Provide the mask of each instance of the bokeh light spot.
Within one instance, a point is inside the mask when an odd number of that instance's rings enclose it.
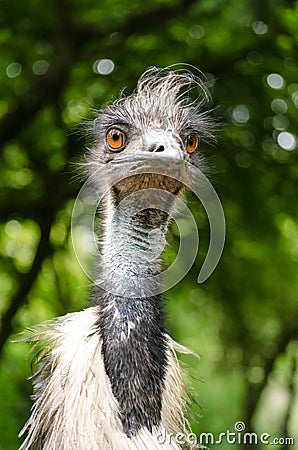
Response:
[[[205,35],[205,30],[202,25],[196,24],[189,28],[188,32],[191,38],[196,39],[200,39],[204,37]]]
[[[8,65],[6,69],[6,73],[7,77],[12,78],[14,78],[21,74],[22,68],[21,64],[20,64],[16,62],[12,62],[12,63]]]
[[[284,115],[278,114],[274,116],[272,121],[273,127],[277,130],[284,130],[288,127],[289,123],[289,119]]]
[[[267,76],[267,82],[270,87],[274,89],[281,89],[284,87],[285,83],[284,78],[280,75],[276,73],[272,73]]]
[[[102,59],[95,61],[95,63],[93,65],[93,71],[98,74],[104,75],[108,75],[114,71],[115,65],[113,61],[109,59]]]
[[[289,151],[293,150],[296,146],[296,140],[295,136],[291,133],[284,131],[280,133],[279,134],[277,138],[277,139],[279,146],[285,150]]]
[[[22,227],[21,226],[20,222],[16,221],[18,220],[13,219],[6,223],[5,230],[8,236],[12,238],[14,238],[18,237]]]
[[[263,35],[267,33],[268,32],[268,28],[267,24],[262,21],[256,21],[252,24],[252,28],[255,34],[259,35]]]
[[[237,123],[243,124],[247,123],[250,117],[250,115],[248,107],[245,105],[238,105],[233,109],[232,116],[232,120]]]
[[[39,76],[43,75],[47,72],[49,67],[49,63],[45,60],[36,60],[32,66],[32,69],[34,74]]]
[[[271,103],[271,108],[274,113],[279,114],[283,114],[287,112],[288,108],[288,106],[285,100],[278,98],[276,99],[274,99]]]

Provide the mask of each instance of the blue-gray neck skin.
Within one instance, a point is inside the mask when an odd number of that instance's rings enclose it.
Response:
[[[161,255],[166,243],[165,236],[168,226],[169,215],[175,201],[175,196],[168,192],[151,188],[140,190],[122,198],[116,187],[112,189],[106,201],[106,208],[103,237],[101,241],[101,259],[96,284],[104,290],[116,295],[135,298],[146,297],[161,292]]]
[[[106,200],[106,213],[98,278],[98,282],[93,289],[93,304],[100,306],[100,310],[98,322],[100,334],[103,340],[103,357],[106,371],[111,383],[112,391],[119,404],[119,413],[123,428],[128,437],[135,435],[143,426],[151,430],[153,426],[158,426],[161,419],[162,395],[167,362],[166,352],[167,348],[163,301],[160,294],[150,295],[151,288],[158,283],[161,270],[160,254],[164,247],[166,230],[168,225],[168,211],[172,207],[173,199],[159,193],[159,202],[163,210],[147,207],[154,204],[154,197],[158,192],[148,190],[138,191],[136,196],[122,197],[118,190],[113,188]]]

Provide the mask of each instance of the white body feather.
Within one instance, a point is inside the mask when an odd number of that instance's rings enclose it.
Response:
[[[45,450],[86,450],[86,444],[89,450],[155,450],[180,449],[173,436],[179,433],[188,434],[188,425],[184,415],[186,405],[185,392],[175,350],[190,353],[186,348],[176,343],[168,336],[168,364],[162,400],[161,424],[150,432],[147,428],[142,428],[135,437],[128,438],[124,432],[119,418],[117,401],[112,393],[110,382],[105,370],[102,355],[102,343],[96,323],[98,315],[97,307],[91,307],[83,311],[72,313],[37,327],[27,339],[37,346],[44,345],[40,358],[41,370],[36,374],[34,384],[35,400],[30,418],[20,433],[21,437],[27,430],[28,434],[19,450],[28,450],[34,448]],[[38,440],[44,435],[42,443]]]

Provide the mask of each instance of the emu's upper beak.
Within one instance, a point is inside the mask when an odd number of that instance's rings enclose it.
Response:
[[[162,157],[167,157],[172,158],[178,160],[182,160],[186,158],[186,153],[182,149],[182,144],[181,139],[169,131],[165,131],[153,129],[144,134],[143,140],[143,151],[157,153]]]

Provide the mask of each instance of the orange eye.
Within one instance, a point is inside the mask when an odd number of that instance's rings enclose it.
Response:
[[[186,140],[186,149],[188,153],[192,153],[197,149],[198,143],[198,138],[196,134],[194,133],[190,133],[192,134],[189,134]]]
[[[108,145],[111,150],[118,151],[122,149],[124,145],[126,140],[126,136],[123,132],[118,129],[110,129],[107,134],[106,139]]]

